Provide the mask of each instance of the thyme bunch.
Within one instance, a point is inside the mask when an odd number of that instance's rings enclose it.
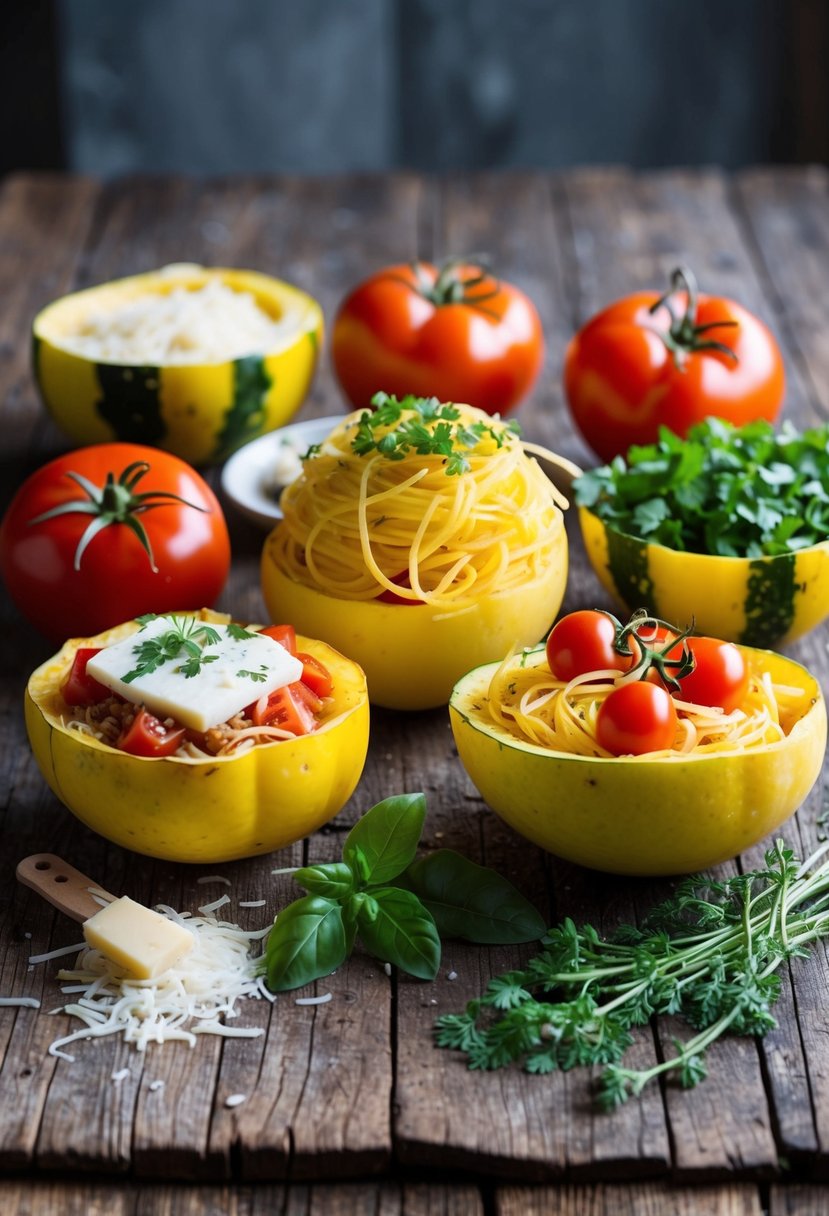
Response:
[[[592,925],[577,926],[569,918],[545,935],[542,950],[524,967],[492,978],[483,996],[468,1003],[465,1013],[440,1016],[436,1025],[437,1045],[465,1052],[470,1069],[496,1069],[520,1060],[528,1072],[541,1073],[583,1065],[604,1065],[596,1094],[600,1107],[610,1110],[638,1094],[659,1076],[675,1076],[684,1089],[706,1078],[706,1050],[724,1034],[763,1035],[777,1025],[771,1009],[780,994],[779,967],[788,959],[808,956],[810,944],[829,933],[829,841],[801,864],[782,840],[765,854],[765,868],[720,881],[701,875],[684,880],[670,899],[652,909],[640,927],[623,924],[610,939],[601,938]],[[674,1054],[646,1069],[626,1068],[622,1060],[632,1041],[630,1028],[646,1024],[654,1014],[680,1015],[696,1033],[684,1040],[674,1039]]]

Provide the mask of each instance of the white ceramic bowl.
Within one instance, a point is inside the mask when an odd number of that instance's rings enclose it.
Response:
[[[265,434],[242,447],[224,465],[221,482],[224,495],[239,511],[258,524],[268,528],[283,517],[278,501],[280,491],[291,479],[289,467],[293,457],[297,461],[295,473],[299,473],[298,459],[313,444],[321,442],[341,420],[342,415],[310,419],[288,425]],[[282,479],[283,465],[286,477]]]

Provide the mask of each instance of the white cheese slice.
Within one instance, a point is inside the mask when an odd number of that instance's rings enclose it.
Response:
[[[301,678],[303,664],[272,638],[255,633],[243,638],[233,637],[227,626],[211,623],[206,627],[218,634],[218,641],[207,640],[201,631],[207,624],[195,618],[180,616],[163,616],[152,620],[130,637],[103,650],[89,661],[87,668],[90,675],[113,692],[134,703],[142,703],[160,718],[171,717],[193,730],[204,731],[228,720],[253,701]],[[166,658],[154,669],[127,681],[123,678],[145,664],[146,643],[153,643],[176,630],[190,630],[189,640],[199,645],[198,673],[189,675],[183,670],[191,657],[183,646],[174,657]]]

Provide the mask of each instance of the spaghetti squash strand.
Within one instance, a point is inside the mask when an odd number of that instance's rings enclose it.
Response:
[[[560,561],[563,499],[508,426],[465,406],[457,407],[470,426],[482,419],[497,432],[498,442],[488,434],[468,455],[468,471],[449,476],[444,455],[407,453],[402,459],[391,459],[376,451],[360,456],[351,447],[362,411],[346,417],[315,453],[306,457],[302,476],[282,493],[283,518],[273,538],[273,556],[284,573],[298,582],[338,598],[364,600],[392,591],[397,598],[426,603],[446,614],[468,610],[480,598],[541,580],[552,561]]]
[[[607,757],[612,755],[597,742],[596,721],[603,700],[626,679],[622,673],[610,669],[586,673],[566,682],[554,678],[543,659],[543,651],[509,655],[491,677],[486,702],[490,718],[505,731],[524,742],[572,755]],[[749,686],[742,705],[729,713],[710,707],[674,699],[679,721],[673,746],[665,751],[649,752],[636,759],[723,753],[768,745],[785,738],[784,714],[797,714],[805,694],[802,690],[774,685],[768,672],[750,671]]]

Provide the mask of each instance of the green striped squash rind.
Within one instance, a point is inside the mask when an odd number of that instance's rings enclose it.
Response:
[[[694,623],[695,631],[757,647],[770,647],[796,639],[817,626],[829,615],[829,540],[795,553],[756,559],[723,557],[679,552],[615,530],[585,508],[579,508],[582,534],[589,561],[602,584],[618,603],[630,611],[643,607],[680,627]]]
[[[106,284],[66,296],[43,309],[33,322],[32,367],[43,401],[59,426],[79,445],[118,440],[159,446],[198,466],[221,461],[245,443],[290,421],[306,398],[318,360],[323,330],[322,312],[316,301],[296,288],[256,272],[181,267],[173,277],[155,272]],[[72,352],[63,345],[64,338],[91,307],[102,310],[145,293],[170,289],[176,285],[199,286],[216,277],[236,289],[251,292],[268,312],[293,318],[296,326],[277,350],[211,364],[174,364],[156,367],[96,361]]]

